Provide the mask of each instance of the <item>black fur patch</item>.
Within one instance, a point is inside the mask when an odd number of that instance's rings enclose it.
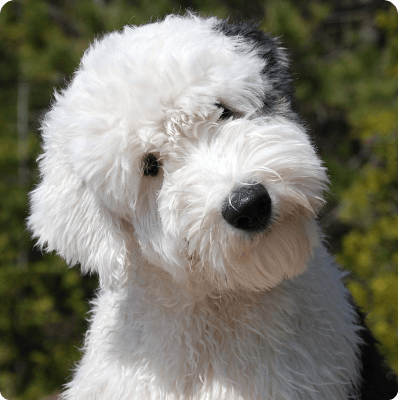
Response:
[[[259,30],[257,24],[249,22],[242,22],[235,24],[230,24],[225,20],[217,24],[215,29],[230,37],[236,36],[244,39],[257,53],[264,61],[264,66],[262,73],[266,76],[268,81],[271,85],[272,89],[264,93],[264,107],[266,112],[271,112],[274,108],[276,104],[282,101],[292,103],[294,96],[291,76],[289,70],[286,51],[281,46],[279,40]]]
[[[380,353],[377,347],[378,342],[365,324],[365,314],[359,308],[355,306],[358,316],[358,322],[363,328],[360,332],[360,336],[364,343],[360,345],[361,379],[358,393],[360,397],[350,397],[350,399],[369,400],[389,400],[394,399],[398,391],[398,382],[397,377],[391,369],[386,363],[383,357]]]

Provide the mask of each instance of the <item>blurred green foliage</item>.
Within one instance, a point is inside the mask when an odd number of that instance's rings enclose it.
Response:
[[[347,116],[351,127],[351,134],[359,140],[366,155],[360,167],[360,174],[355,181],[343,191],[339,219],[351,226],[351,231],[343,239],[343,250],[339,258],[340,263],[353,268],[355,279],[349,285],[358,303],[365,309],[371,309],[369,321],[376,335],[385,347],[388,356],[397,370],[398,366],[398,20],[396,12],[378,13],[375,20],[376,26],[385,32],[385,45],[376,62],[372,54],[377,49],[366,49],[369,54],[366,65],[367,79],[357,84],[358,88],[355,99],[356,107],[348,110]]]
[[[27,193],[38,180],[34,162],[40,150],[39,120],[49,106],[54,86],[58,89],[65,86],[88,45],[96,36],[129,24],[140,24],[172,12],[183,12],[188,8],[223,17],[251,18],[259,22],[262,28],[280,37],[291,54],[293,74],[296,79],[297,109],[301,113],[328,168],[332,182],[331,193],[321,219],[332,252],[337,253],[339,262],[352,272],[348,285],[359,305],[369,312],[368,322],[382,344],[381,349],[398,372],[398,14],[390,3],[380,0],[342,0],[338,2],[315,0],[269,0],[265,2],[236,0],[135,0],[14,0],[5,5],[0,15],[0,272],[0,392],[8,399],[38,399],[61,387],[78,358],[86,325],[84,318],[96,284],[96,278],[81,278],[77,268],[68,269],[57,255],[43,255],[34,248],[24,227],[27,210]]]

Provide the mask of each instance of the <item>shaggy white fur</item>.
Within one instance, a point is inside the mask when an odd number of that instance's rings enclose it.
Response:
[[[87,334],[83,358],[62,397],[71,400],[345,400],[354,391],[359,375],[357,322],[339,271],[326,251],[315,218],[321,204],[327,179],[325,170],[297,116],[291,110],[289,93],[284,88],[287,66],[285,53],[275,40],[264,35],[258,44],[254,34],[238,34],[217,18],[169,16],[163,21],[139,27],[128,26],[95,42],[86,53],[71,83],[55,100],[42,125],[43,153],[40,157],[41,182],[32,193],[29,226],[43,249],[55,250],[71,264],[80,263],[83,272],[97,272],[102,286],[93,305],[91,327]],[[271,205],[265,223],[249,229],[231,224],[225,216],[225,208],[235,209],[233,193],[259,186]]]

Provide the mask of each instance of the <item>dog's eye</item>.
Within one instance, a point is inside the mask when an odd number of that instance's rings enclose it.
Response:
[[[215,104],[218,108],[222,109],[222,112],[219,118],[221,120],[226,120],[232,117],[233,117],[233,112],[224,106],[218,103],[216,104]]]
[[[145,156],[145,157],[143,161],[143,172],[145,176],[150,176],[154,177],[158,175],[161,164],[158,159],[154,154],[150,153]]]

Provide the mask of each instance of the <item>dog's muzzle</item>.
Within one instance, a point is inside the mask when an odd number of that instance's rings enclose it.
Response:
[[[263,185],[258,183],[258,184],[243,185],[232,190],[228,198],[225,202],[222,208],[222,214],[225,220],[231,225],[236,228],[249,232],[263,231],[267,227],[271,214],[271,199],[267,191]]]

